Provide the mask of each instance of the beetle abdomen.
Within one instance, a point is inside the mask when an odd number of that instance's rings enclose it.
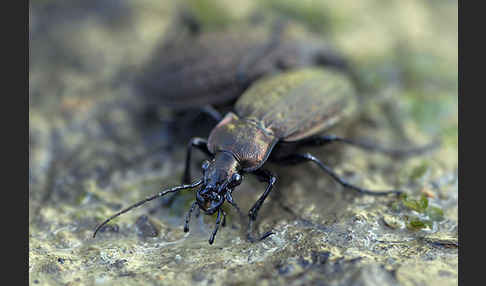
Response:
[[[355,92],[351,80],[344,74],[334,70],[310,68],[283,73],[275,76],[263,78],[250,87],[239,99],[235,106],[236,113],[243,118],[253,118],[266,129],[271,131],[277,138],[283,141],[295,141],[317,133],[330,127],[336,123],[344,116],[351,112],[355,105]]]
[[[264,128],[255,121],[245,118],[240,118],[230,111],[224,118],[211,132],[208,139],[208,148],[213,154],[224,151],[232,153],[239,162],[244,171],[251,171],[259,168],[267,159],[273,147],[279,141],[272,133],[272,131]]]

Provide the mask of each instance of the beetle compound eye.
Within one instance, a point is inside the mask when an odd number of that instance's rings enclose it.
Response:
[[[237,173],[233,175],[233,181],[236,182],[241,182],[242,178],[243,177],[239,174]]]
[[[236,186],[240,184],[242,180],[242,176],[240,174],[236,173],[234,174],[233,174],[231,178],[231,183],[229,184],[233,187]]]

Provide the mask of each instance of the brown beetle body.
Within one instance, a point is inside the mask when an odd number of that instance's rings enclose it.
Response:
[[[211,153],[215,154],[220,151],[232,153],[240,163],[243,171],[248,172],[253,171],[261,167],[269,156],[274,146],[280,141],[290,142],[299,140],[322,131],[337,123],[339,119],[347,114],[353,105],[355,95],[351,84],[345,76],[334,71],[319,69],[307,69],[287,73],[261,80],[244,93],[235,104],[235,113],[230,112],[224,118],[210,133],[208,141],[208,148]]]
[[[250,30],[240,31],[219,31],[209,32],[193,37],[189,37],[177,40],[167,39],[165,46],[157,50],[148,63],[140,72],[136,84],[141,95],[147,97],[155,103],[179,109],[184,109],[209,104],[215,105],[229,103],[238,98],[247,87],[264,76],[273,74],[292,69],[314,66],[328,66],[348,71],[348,62],[318,37],[298,35],[285,29],[276,35],[271,31],[255,28]]]

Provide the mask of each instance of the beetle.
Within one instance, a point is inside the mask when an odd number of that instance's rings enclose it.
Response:
[[[297,33],[293,30],[294,26],[290,23],[277,22],[270,28],[253,27],[252,29],[230,29],[202,33],[196,36],[177,38],[168,36],[163,42],[161,47],[156,48],[146,64],[136,71],[135,86],[135,91],[148,100],[153,107],[163,105],[177,110],[205,106],[232,105],[234,101],[254,82],[264,76],[298,68],[317,66],[331,67],[347,73],[355,81],[357,86],[362,86],[352,66],[344,57],[318,36],[300,31]]]
[[[344,74],[332,69],[305,68],[291,71],[263,78],[252,85],[237,101],[232,112],[228,112],[211,131],[207,140],[197,137],[190,140],[187,151],[183,184],[163,191],[145,199],[113,215],[97,227],[92,237],[107,223],[114,218],[151,200],[187,189],[196,190],[195,198],[185,218],[184,231],[189,231],[189,222],[193,211],[197,207],[207,215],[217,214],[216,223],[208,242],[212,244],[220,226],[225,224],[226,213],[221,207],[225,201],[240,211],[232,196],[233,191],[242,181],[245,174],[255,175],[259,180],[267,183],[266,189],[250,209],[248,213],[249,220],[247,237],[250,242],[260,241],[274,233],[268,231],[259,238],[254,238],[252,234],[253,223],[257,218],[259,210],[277,182],[277,176],[263,166],[268,161],[283,164],[297,164],[311,161],[344,187],[365,194],[378,196],[392,194],[401,194],[400,190],[373,191],[356,186],[339,177],[331,168],[310,153],[299,153],[298,148],[305,146],[317,146],[337,142],[344,143],[372,151],[379,151],[395,156],[418,154],[428,150],[433,146],[404,150],[387,149],[372,144],[352,140],[329,134],[319,135],[339,122],[356,108],[355,88],[349,78]],[[202,164],[202,177],[192,183],[190,169],[192,148],[198,148],[210,158]]]
[[[180,30],[187,24],[179,23],[165,35],[160,45],[156,47],[146,62],[137,69],[130,68],[122,73],[122,77],[134,75],[119,81],[124,82],[133,82],[134,92],[145,104],[144,115],[149,119],[167,118],[166,113],[167,108],[171,114],[168,127],[177,143],[185,142],[193,136],[205,137],[217,122],[212,118],[218,118],[218,113],[230,112],[235,102],[247,88],[264,76],[273,75],[286,71],[306,67],[323,67],[336,69],[347,74],[360,90],[359,94],[365,94],[368,88],[357,74],[357,70],[350,61],[321,36],[306,31],[291,21],[278,21],[268,25],[254,25],[250,27],[233,27],[212,31],[200,32],[190,36]],[[167,202],[171,203],[174,197],[169,197]],[[160,107],[166,107],[163,114]],[[203,118],[208,120],[198,120]]]

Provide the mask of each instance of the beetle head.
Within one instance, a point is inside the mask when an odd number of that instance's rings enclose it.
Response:
[[[232,190],[241,183],[242,177],[239,173],[239,163],[230,153],[224,152],[220,152],[210,161],[205,161],[202,166],[203,174],[203,186],[196,192],[196,201],[199,207],[208,215],[215,213],[223,204],[228,193],[231,193]]]

